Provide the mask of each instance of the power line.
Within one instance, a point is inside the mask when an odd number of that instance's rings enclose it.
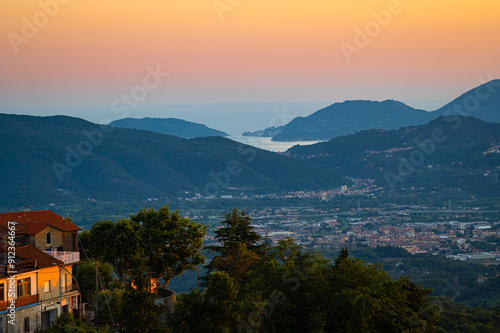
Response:
[[[102,278],[98,270],[97,264],[98,263],[91,260],[86,253],[85,249],[83,248],[79,234],[77,232],[77,236],[79,241],[79,245],[88,261],[92,262],[95,265],[97,274],[100,282],[101,282],[101,287],[105,298],[106,304],[108,308],[113,325],[114,326],[116,326],[112,313],[107,297],[105,292],[104,285],[102,281]],[[97,307],[97,301],[98,301],[96,296],[96,309]],[[95,289],[98,290],[98,284]],[[97,317],[97,312],[96,315]]]

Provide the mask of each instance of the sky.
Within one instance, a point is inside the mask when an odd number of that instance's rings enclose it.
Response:
[[[121,0],[0,0],[0,106],[27,108],[42,113],[49,107],[91,106],[98,105],[116,111],[120,106],[132,109],[149,105],[198,105],[260,103],[322,103],[329,104],[350,99],[386,100],[395,99],[416,104],[450,100],[480,84],[481,78],[500,78],[500,2],[491,0],[384,0]],[[86,107],[77,109],[85,119]]]

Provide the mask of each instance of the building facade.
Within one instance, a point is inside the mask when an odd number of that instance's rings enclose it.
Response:
[[[0,255],[0,262],[4,264],[0,266],[0,332],[36,332],[49,327],[60,314],[67,312],[78,311],[80,307],[80,294],[77,286],[73,283],[72,264],[67,264],[30,245],[26,245],[14,249],[2,248]]]

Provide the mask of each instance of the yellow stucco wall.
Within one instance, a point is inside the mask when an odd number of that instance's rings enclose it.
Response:
[[[35,271],[16,275],[15,284],[17,290],[17,280],[26,278],[30,278],[31,290],[31,295],[39,294],[39,301],[37,305],[27,307],[20,309],[16,309],[15,314],[15,325],[8,324],[12,317],[8,318],[9,310],[0,313],[0,317],[2,332],[24,332],[24,326],[25,318],[29,318],[30,326],[30,332],[35,332],[41,328],[42,323],[41,312],[53,309],[57,309],[57,314],[60,315],[62,306],[69,305],[70,297],[74,292],[69,295],[64,295],[64,289],[67,293],[71,288],[73,282],[71,276],[66,270],[56,265],[53,267],[48,267]],[[4,298],[8,303],[9,298],[8,296],[9,282],[6,277],[2,277],[0,283],[4,283]],[[51,286],[50,291],[44,292],[44,282],[51,280]],[[66,288],[61,289],[62,275],[67,275]],[[72,265],[63,266],[70,272],[72,272]]]

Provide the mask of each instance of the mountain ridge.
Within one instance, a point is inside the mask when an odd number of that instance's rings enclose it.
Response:
[[[491,80],[466,92],[444,106],[434,111],[426,111],[413,108],[401,102],[393,100],[378,101],[356,100],[350,100],[333,104],[317,111],[306,117],[297,117],[285,125],[273,131],[269,128],[252,133],[245,133],[246,136],[251,136],[255,133],[259,136],[272,134],[272,141],[297,141],[328,140],[343,135],[350,134],[369,129],[396,129],[402,127],[416,125],[422,125],[441,116],[457,114],[462,115],[470,115],[489,122],[500,122],[500,80]]]
[[[197,123],[175,118],[157,118],[145,117],[143,118],[123,118],[112,122],[107,125],[111,126],[131,129],[146,130],[163,134],[172,135],[184,138],[189,138],[213,136],[229,136],[227,133],[207,127],[206,125]]]
[[[220,195],[232,188],[236,191],[257,191],[261,192],[281,190],[316,189],[338,186],[345,181],[333,171],[322,169],[301,161],[297,161],[278,154],[262,150],[221,137],[210,137],[187,139],[142,130],[126,129],[90,123],[82,119],[64,116],[41,117],[0,114],[0,136],[2,140],[0,147],[0,182],[4,185],[0,195],[0,206],[15,206],[33,203],[70,203],[91,200],[107,201],[142,200],[147,198],[176,196],[186,191],[204,196]]]
[[[442,116],[424,125],[405,127],[395,130],[372,129],[334,138],[328,141],[306,146],[296,145],[286,152],[289,156],[305,160],[319,167],[337,170],[342,176],[375,179],[380,187],[422,187],[429,191],[437,190],[464,191],[473,196],[496,196],[500,190],[500,186],[495,175],[500,173],[500,124],[487,122],[470,116],[455,116]]]

